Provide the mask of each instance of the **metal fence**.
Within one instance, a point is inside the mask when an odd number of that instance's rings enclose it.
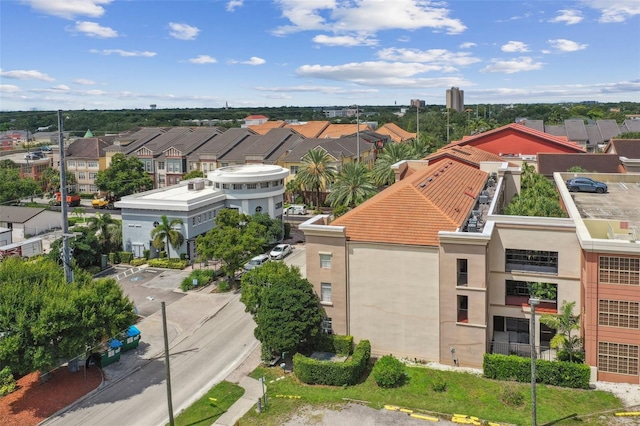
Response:
[[[515,355],[528,358],[531,358],[531,345],[525,343],[503,342],[489,341],[487,344],[487,352],[490,353],[508,355]],[[549,347],[550,346],[536,346],[535,349],[537,359],[542,359],[552,361],[556,360],[557,350]]]

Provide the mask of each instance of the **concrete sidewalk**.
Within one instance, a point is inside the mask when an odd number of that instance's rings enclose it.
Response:
[[[254,407],[262,396],[262,386],[259,381],[248,376],[244,376],[238,384],[245,389],[245,392],[241,398],[237,401],[214,423],[214,426],[232,426],[250,410]]]

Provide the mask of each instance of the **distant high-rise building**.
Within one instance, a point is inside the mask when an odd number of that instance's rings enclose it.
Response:
[[[417,107],[421,108],[425,107],[425,102],[424,100],[416,99],[411,99],[410,104],[411,107],[413,108]]]
[[[456,87],[452,87],[446,90],[446,105],[447,109],[453,109],[461,113],[464,109],[464,91]]]
[[[157,108],[157,105],[155,104],[151,104],[150,107],[153,111],[154,110]]]

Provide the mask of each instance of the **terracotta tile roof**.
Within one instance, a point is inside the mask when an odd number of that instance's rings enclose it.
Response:
[[[382,134],[390,136],[394,142],[402,142],[411,139],[415,139],[417,133],[412,133],[405,130],[400,127],[394,123],[386,123],[376,129],[376,132]]]
[[[505,162],[500,156],[470,145],[461,145],[459,146],[453,146],[442,148],[424,158],[426,160],[431,164],[451,158],[457,158],[464,162],[479,168],[481,162]]]
[[[295,130],[307,138],[318,138],[321,133],[330,125],[330,121],[308,121],[310,122],[298,123],[290,123],[285,125],[284,127],[290,128]]]
[[[270,131],[271,129],[284,127],[286,123],[285,121],[267,121],[262,124],[258,125],[252,125],[246,126],[260,135],[264,135]]]
[[[489,174],[455,159],[418,169],[409,177],[392,185],[356,208],[335,220],[332,225],[345,226],[347,238],[351,241],[373,242],[412,245],[435,246],[439,244],[438,231],[454,231],[461,227],[475,204],[476,197],[484,187]]]
[[[358,130],[358,126],[355,124],[331,124],[322,131],[318,138],[337,138],[348,135],[356,134]],[[360,123],[359,127],[359,131],[362,132],[369,130],[373,130],[368,126],[370,125]]]
[[[585,149],[575,143],[568,140],[566,136],[555,136],[529,127],[520,123],[513,123],[485,132],[470,136],[466,136],[461,140],[452,142],[445,147],[450,147],[460,145],[467,145],[475,141],[480,141],[488,137],[510,130],[536,137],[542,141],[549,143],[561,145],[569,148],[576,152],[585,152]]]
[[[267,119],[268,121],[268,117],[263,115],[257,114],[259,115],[251,115],[244,118],[244,120],[258,120]]]

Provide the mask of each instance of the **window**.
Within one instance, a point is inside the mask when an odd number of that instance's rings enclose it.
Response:
[[[95,180],[95,179],[97,175],[97,173],[91,172],[89,174],[89,179],[91,180]]]
[[[218,189],[220,189],[220,183],[218,182],[215,183],[215,188]]]
[[[223,183],[222,188],[223,189],[229,189],[229,184]]]
[[[257,206],[255,209],[255,213],[261,213],[263,209],[262,208],[261,206]]]
[[[78,180],[85,180],[86,178],[86,173],[84,172],[79,172],[78,175]]]
[[[622,374],[633,375],[638,375],[639,347],[635,345],[622,344],[606,342],[598,342],[598,364],[597,366],[600,371]]]
[[[158,170],[164,170],[165,168],[165,162],[158,162]]]
[[[92,184],[90,185],[89,186],[89,192],[97,192],[98,190],[96,185]]]
[[[269,183],[267,182],[261,182],[260,184],[260,188],[263,189],[267,188],[269,187]]]
[[[193,217],[192,220],[192,226],[196,226],[196,217]]]
[[[75,161],[71,160],[67,162],[68,167],[71,168],[75,167]]]
[[[247,189],[257,189],[257,184],[255,183],[251,183],[253,184],[247,184]]]
[[[331,283],[321,283],[321,304],[332,304],[332,292]]]
[[[144,169],[147,172],[151,172],[153,171],[152,164],[152,160],[149,159],[145,159],[144,161],[143,159]]]
[[[276,209],[282,208],[283,204],[282,202],[277,202],[275,206]]]
[[[468,259],[457,259],[457,286],[468,286]]]
[[[331,268],[331,262],[332,254],[322,253],[320,255],[320,267],[323,268],[327,268],[327,269]]]
[[[505,254],[505,271],[523,271],[545,273],[553,273],[557,274],[558,270],[558,252],[531,250],[506,249]]]
[[[279,185],[279,181],[272,181],[271,184],[272,187],[278,187]]]
[[[298,166],[290,166],[290,174],[292,175],[296,175],[298,172]]]
[[[166,179],[165,176],[162,175],[158,177],[159,184],[164,184],[166,183]]]
[[[458,295],[457,298],[457,322],[462,323],[468,323],[468,296]]]
[[[79,192],[84,193],[88,192],[87,191],[87,185],[80,184],[79,187]]]
[[[210,210],[208,213],[208,220],[210,221],[212,218],[212,213]]]
[[[243,184],[233,184],[233,189],[236,190],[242,190],[243,188]]]
[[[599,282],[604,283],[626,285],[640,285],[640,259],[638,258],[615,257],[601,256],[599,259]]]
[[[87,163],[89,168],[97,168],[98,166],[98,162],[96,161],[88,161],[88,163]]]
[[[546,301],[552,301],[557,303],[557,284],[538,282],[532,282],[512,280],[506,280],[505,285],[506,305],[517,305],[528,304],[528,299],[534,296]]]
[[[598,303],[598,324],[602,326],[618,327],[623,328],[639,329],[639,310],[640,303],[638,302],[600,299]]]
[[[529,344],[529,331],[530,323],[528,319],[520,318],[497,316],[493,316],[494,328],[494,332],[509,332],[509,342],[525,344]]]
[[[79,161],[77,162],[78,168],[83,168],[87,167],[85,165],[85,161]]]
[[[213,163],[209,163],[209,171],[211,171],[215,170],[215,164]]]
[[[322,326],[322,332],[328,334],[333,334],[332,325],[332,318],[326,317],[322,319],[321,328]]]

